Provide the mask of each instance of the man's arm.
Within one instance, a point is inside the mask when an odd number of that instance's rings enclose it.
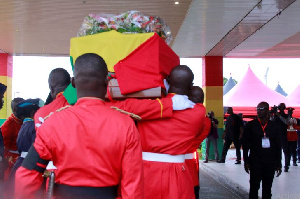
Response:
[[[211,122],[214,128],[217,128],[218,126],[218,120],[214,118],[211,120]]]
[[[139,199],[144,198],[143,181],[143,172],[142,151],[141,142],[138,131],[137,130],[134,124],[132,123],[128,129],[128,134],[125,152],[123,157],[122,164],[121,190],[121,198],[124,199],[133,199],[131,198]]]
[[[241,117],[237,115],[238,119],[239,123],[238,121],[239,125],[239,132],[240,130],[239,139],[243,138],[242,137],[243,133],[244,128],[243,130],[244,126],[243,121]]]
[[[198,139],[202,141],[201,142],[207,137],[210,131],[211,127],[211,121],[206,115],[204,118],[204,123],[203,127],[202,132],[199,133],[201,133]]]
[[[43,178],[42,176],[49,161],[52,157],[47,147],[47,144],[50,144],[49,136],[44,135],[43,129],[41,126],[38,130],[37,136],[34,143],[31,147],[26,157],[23,162],[21,167],[17,170],[15,180],[15,193],[16,199],[28,199],[35,198],[37,192],[41,186],[43,182]]]
[[[146,99],[138,99],[130,98],[123,101],[106,102],[106,106],[114,106],[126,111],[133,113],[140,116],[143,120],[148,120],[173,117],[172,116],[173,110],[183,110],[187,108],[191,108],[195,104],[186,98],[186,99],[181,95],[176,95],[172,97],[174,98],[162,98],[160,99],[158,98],[154,100]],[[175,100],[173,99],[176,98]]]
[[[244,134],[243,137],[243,141],[242,145],[243,149],[244,167],[246,172],[249,173],[250,167],[249,161],[248,152],[250,148],[250,130],[251,132],[250,124],[248,123],[245,128]]]
[[[275,132],[274,132],[276,137],[275,138],[275,149],[276,163],[275,167],[278,169],[279,167],[281,170],[282,166],[282,162],[281,164],[282,159],[281,144],[281,139],[279,129],[277,125],[275,124],[276,125],[275,128]]]
[[[172,108],[172,102],[171,98],[158,99],[154,100],[144,99],[145,100],[129,98],[123,101],[119,101],[109,102],[106,103],[106,106],[114,106],[126,111],[133,113],[140,116],[143,120],[149,120],[154,119],[167,118],[172,116],[173,109]]]
[[[3,139],[4,146],[7,151],[7,148],[11,145],[12,139],[12,132],[10,131],[11,127],[10,128],[11,122],[11,117],[9,117],[3,124],[1,127],[1,128]]]

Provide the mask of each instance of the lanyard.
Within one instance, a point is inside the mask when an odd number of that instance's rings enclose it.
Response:
[[[259,122],[262,128],[264,135],[265,138],[266,136],[266,134],[265,129],[268,123],[267,121],[266,124],[263,126],[260,119],[258,119]]]

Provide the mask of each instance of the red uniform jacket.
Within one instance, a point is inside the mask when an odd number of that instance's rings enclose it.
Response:
[[[10,114],[12,115],[5,121],[1,127],[2,137],[3,135],[4,149],[4,156],[8,161],[8,167],[5,172],[5,176],[4,179],[7,180],[10,174],[10,172],[14,165],[19,155],[17,151],[18,149],[16,144],[19,131],[21,127],[23,122],[17,118],[14,114]]]
[[[40,117],[44,118],[50,114],[52,112],[54,112],[59,109],[65,106],[69,105],[69,104],[66,99],[62,93],[61,93],[56,96],[56,97],[51,103],[42,107],[35,113],[34,118],[35,124],[40,123],[42,123],[39,120]]]
[[[10,114],[12,115],[5,121],[1,127],[1,129],[3,137],[4,146],[7,153],[7,150],[11,150],[14,151],[18,150],[17,147],[16,142],[18,135],[18,133],[21,127],[23,122],[17,118],[14,114]],[[5,157],[7,155],[6,153]]]
[[[55,171],[56,177],[56,183],[75,186],[102,187],[120,185],[122,198],[143,198],[143,175],[141,149],[140,137],[133,121],[127,116],[105,106],[104,101],[93,98],[80,98],[74,106],[54,114],[46,120],[44,124],[39,127],[37,131],[37,135],[34,146],[40,157],[47,160],[52,160],[57,168]],[[43,178],[41,173],[34,170],[28,170],[21,166],[17,171],[16,176],[16,187],[15,189],[17,198],[24,198],[29,199],[33,197],[33,193],[41,186]]]
[[[190,153],[196,150],[203,139],[201,135],[204,124],[204,120],[206,111],[204,106],[201,104],[196,104],[194,108],[181,111],[173,111],[173,115],[172,118],[138,122],[138,129],[141,136],[143,152],[161,153],[174,155]],[[193,184],[191,175],[185,163],[167,163],[151,161],[143,161],[144,165],[144,174],[145,194],[145,199],[152,198],[161,199],[165,198],[180,199],[187,199],[194,198]],[[170,94],[166,98],[170,98],[174,95]]]
[[[189,169],[192,176],[194,186],[198,186],[199,184],[199,161],[198,157],[193,158],[195,159],[188,159],[187,158],[186,163],[188,167],[188,169]],[[198,145],[197,149],[199,146],[205,138],[206,138],[210,131],[211,127],[211,122],[209,118],[207,117],[203,118],[205,119],[203,128],[200,133],[200,135],[197,139],[199,142],[195,144],[199,144]],[[196,146],[194,145],[189,149],[189,153],[193,153],[192,152],[190,152],[194,150]],[[198,156],[198,153],[197,154]]]
[[[130,98],[123,101],[106,102],[107,107],[113,106],[117,107],[121,109],[135,114],[141,117],[142,120],[148,120],[173,117],[172,116],[173,111],[172,104],[172,99],[170,98],[151,100],[146,99],[144,100]]]

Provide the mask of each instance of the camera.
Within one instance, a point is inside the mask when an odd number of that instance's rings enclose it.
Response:
[[[209,118],[210,119],[212,120],[213,119],[213,115],[212,117],[211,112],[208,112],[207,115]]]
[[[271,107],[270,114],[276,114],[278,111],[278,106],[274,105],[275,106]]]

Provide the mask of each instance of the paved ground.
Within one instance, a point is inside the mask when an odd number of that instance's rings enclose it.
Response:
[[[217,163],[213,161],[209,161],[209,163],[200,162],[200,174],[203,179],[200,179],[201,186],[203,186],[203,190],[201,190],[201,194],[203,194],[203,198],[207,198],[207,192],[211,192],[213,195],[209,198],[248,198],[247,194],[249,189],[249,175],[244,170],[243,166],[243,162],[239,165],[235,165],[235,150],[229,149],[227,157],[225,163]],[[281,176],[274,178],[273,185],[272,189],[273,199],[300,199],[300,163],[299,166],[291,166],[289,172],[282,172]],[[229,191],[235,195],[231,197],[223,197],[223,195],[229,194]],[[207,186],[213,187],[216,186],[216,189],[211,189]],[[226,186],[228,191],[221,188]],[[284,166],[284,155],[282,163]],[[261,197],[261,188],[259,194]]]
[[[201,185],[200,192],[200,199],[239,199],[243,197],[241,197],[230,189],[231,188],[227,188],[217,181],[205,171],[202,170],[200,173],[200,187]]]

